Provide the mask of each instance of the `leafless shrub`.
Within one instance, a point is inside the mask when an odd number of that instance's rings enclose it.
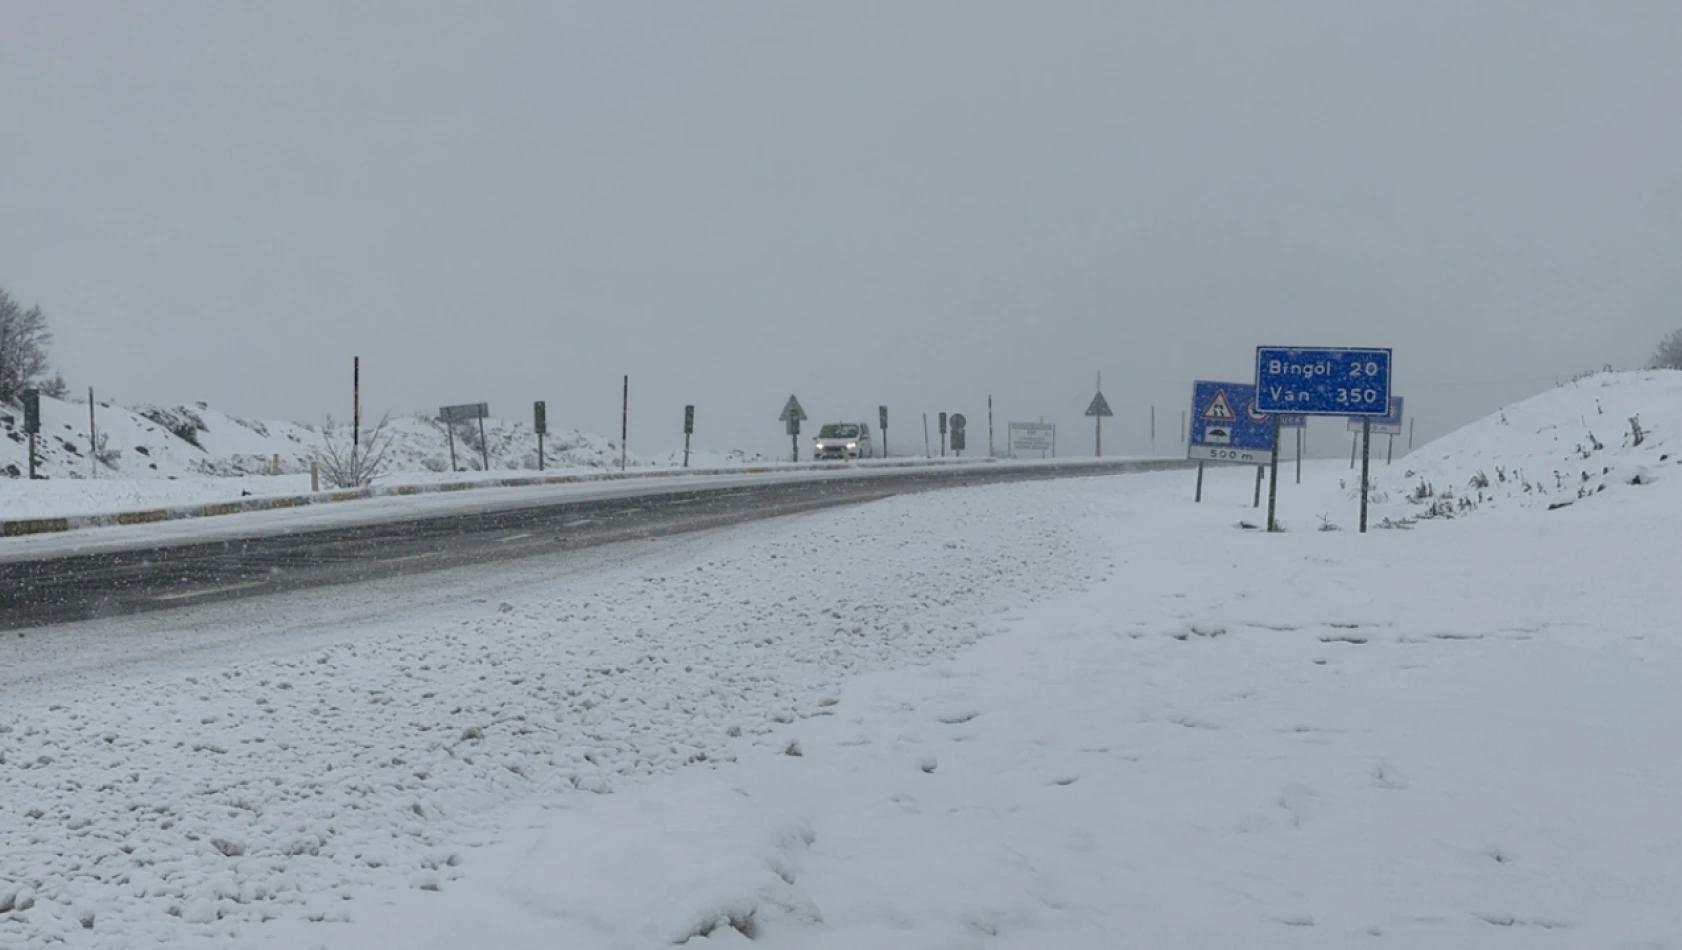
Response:
[[[386,469],[387,455],[393,443],[394,433],[388,430],[389,416],[384,417],[360,442],[341,425],[336,425],[330,415],[323,426],[321,447],[312,453],[311,458],[317,464],[323,480],[329,487],[342,490],[367,487]]]

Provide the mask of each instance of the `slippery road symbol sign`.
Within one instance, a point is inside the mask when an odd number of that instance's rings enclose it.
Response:
[[[1236,421],[1236,416],[1226,395],[1224,389],[1216,391],[1215,395],[1201,415],[1203,419],[1213,422],[1231,422]]]

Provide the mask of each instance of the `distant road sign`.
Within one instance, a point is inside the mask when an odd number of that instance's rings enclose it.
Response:
[[[884,404],[879,407],[879,429],[886,430],[889,426],[888,407]]]
[[[485,418],[489,416],[487,403],[477,403],[442,407],[439,412],[439,420],[449,424],[469,422]]]
[[[1305,415],[1384,416],[1389,409],[1392,351],[1386,348],[1336,349],[1314,349],[1258,346],[1256,380],[1258,407],[1265,412],[1282,412]]]
[[[808,417],[795,396],[791,394],[778,420],[787,424],[793,421],[806,421]]]
[[[1100,390],[1095,396],[1084,413],[1086,416],[1109,417],[1115,415]]]
[[[1007,424],[1007,441],[1010,454],[1014,457],[1019,453],[1028,453],[1033,452],[1048,453],[1054,450],[1056,425],[1052,424],[1038,423],[1018,423],[1012,422]]]
[[[1370,418],[1372,434],[1395,435],[1403,434],[1403,397],[1398,395],[1391,398],[1390,411],[1387,415],[1381,417],[1351,417],[1348,422],[1348,431],[1359,432],[1363,430],[1364,423]]]
[[[685,406],[684,413],[683,431],[686,436],[693,434],[694,429],[695,408],[693,404]]]
[[[31,435],[39,434],[41,428],[40,405],[40,395],[38,390],[31,389],[21,392],[21,400],[23,405],[25,421],[25,433]]]
[[[1283,429],[1305,429],[1307,424],[1307,416],[1299,414],[1279,414],[1279,426]]]
[[[547,435],[546,414],[546,401],[536,401],[534,404],[534,429],[536,434],[541,435]]]
[[[1194,387],[1187,458],[1255,464],[1263,464],[1269,461],[1274,439],[1272,416],[1257,409],[1255,385],[1247,383],[1196,381]]]

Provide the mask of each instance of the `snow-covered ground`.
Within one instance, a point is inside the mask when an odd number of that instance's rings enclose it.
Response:
[[[1682,813],[1677,813],[1682,662],[1667,569],[1682,512],[1661,406],[1641,402],[1651,478],[1618,482],[1567,508],[1485,502],[1470,516],[1357,535],[1346,461],[1309,463],[1304,485],[1281,484],[1282,535],[1255,532],[1248,470],[1210,470],[1201,506],[1186,472],[1011,485],[923,495],[711,533],[370,585],[36,631],[0,640],[0,946],[433,948],[650,947],[1682,947]],[[1460,470],[1548,456],[1539,425],[1486,460],[1428,449],[1379,473],[1388,494],[1373,517],[1401,524],[1433,503],[1396,497],[1408,470],[1436,464],[1439,492]],[[1578,401],[1673,383],[1680,376],[1584,381]]]
[[[236,418],[201,403],[190,406],[127,408],[107,402],[96,402],[94,417],[99,459],[92,458],[87,401],[41,399],[41,431],[37,439],[37,471],[47,482],[15,481],[28,473],[28,452],[21,408],[0,404],[0,508],[44,494],[62,501],[85,500],[72,511],[91,514],[113,492],[109,482],[133,486],[147,505],[199,501],[210,485],[270,493],[296,490],[313,457],[324,445],[323,426]],[[480,451],[478,425],[455,426],[455,460],[458,471],[533,472],[539,465],[537,435],[528,423],[492,417],[484,422],[485,452]],[[395,477],[451,472],[450,429],[427,415],[390,416],[379,444],[386,445],[386,470]],[[618,440],[555,426],[545,440],[544,464],[550,470],[585,471],[617,468],[622,460]],[[757,464],[768,460],[742,451],[714,451],[703,446],[691,454],[691,466],[706,467]],[[632,468],[677,468],[684,462],[681,451],[625,455]],[[373,439],[378,420],[365,419],[360,435],[364,445]],[[348,443],[352,434],[344,419],[334,423],[341,442]],[[277,473],[285,482],[269,481]],[[178,487],[155,483],[177,481]]]

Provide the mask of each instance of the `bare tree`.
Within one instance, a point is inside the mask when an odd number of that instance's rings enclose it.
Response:
[[[317,465],[327,486],[341,490],[367,487],[386,469],[388,452],[392,445],[395,433],[388,431],[389,415],[382,418],[360,444],[354,443],[352,434],[328,417],[322,430],[322,447],[311,454]]]
[[[48,395],[62,396],[68,390],[61,377],[49,378],[50,367],[47,354],[52,338],[45,315],[38,305],[26,310],[0,287],[0,402],[15,402],[22,391],[35,387]]]
[[[1650,365],[1654,369],[1665,369],[1682,370],[1682,327],[1663,338],[1655,350]]]

